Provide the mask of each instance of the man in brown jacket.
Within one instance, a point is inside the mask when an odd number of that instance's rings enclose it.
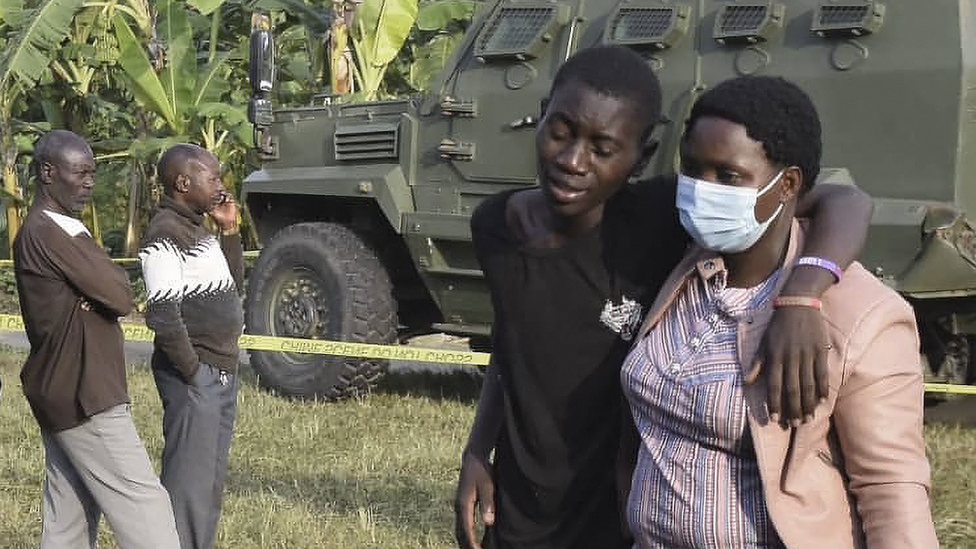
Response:
[[[132,297],[125,271],[113,264],[77,217],[93,193],[95,166],[92,151],[83,139],[70,131],[58,130],[45,134],[36,142],[32,167],[37,186],[32,208],[14,243],[14,264],[20,304],[31,349],[21,374],[25,394],[39,425],[45,448],[45,476],[40,549],[95,548],[100,515],[104,513],[122,549],[180,549],[168,495],[156,476],[130,416],[123,350],[123,335],[117,319],[132,310]]]

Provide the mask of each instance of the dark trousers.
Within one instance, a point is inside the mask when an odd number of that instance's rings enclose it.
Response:
[[[154,360],[153,373],[164,410],[163,419],[164,446],[160,479],[170,496],[182,549],[210,549],[213,545],[220,513],[229,452],[236,412],[237,377],[202,363],[189,384],[166,360]]]

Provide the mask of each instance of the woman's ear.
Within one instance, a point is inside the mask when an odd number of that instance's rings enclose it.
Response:
[[[801,169],[797,166],[789,166],[784,171],[781,177],[782,181],[782,185],[780,185],[780,203],[786,203],[794,199],[798,198],[803,185],[804,177]]]

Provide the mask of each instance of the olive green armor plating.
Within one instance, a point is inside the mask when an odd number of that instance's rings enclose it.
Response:
[[[646,174],[673,172],[684,119],[700,92],[725,79],[744,74],[779,74],[798,83],[816,101],[824,127],[824,181],[856,184],[875,199],[874,218],[862,262],[915,305],[931,379],[971,382],[970,341],[976,330],[976,236],[966,214],[976,210],[976,16],[968,0],[720,2],[712,0],[636,0],[504,1],[484,4],[457,51],[426,94],[404,100],[355,103],[321,100],[311,107],[273,109],[258,89],[252,116],[262,167],[245,181],[243,195],[264,247],[249,286],[248,329],[276,335],[393,342],[398,335],[434,330],[485,337],[490,331],[491,303],[470,243],[469,217],[482,199],[501,190],[535,185],[534,135],[542,100],[560,63],[578,49],[606,43],[625,44],[642,53],[663,83],[665,122],[656,133],[662,144]],[[256,363],[267,384],[292,395],[334,397],[364,389],[382,371],[383,363],[298,355],[260,355]]]

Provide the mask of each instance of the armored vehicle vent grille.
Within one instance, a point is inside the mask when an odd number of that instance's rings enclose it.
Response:
[[[781,27],[785,14],[785,5],[776,2],[743,4],[735,3],[726,3],[721,9],[715,20],[714,39],[721,44],[732,42],[754,43],[767,40],[771,34]]]
[[[766,18],[768,7],[751,5],[745,6],[738,6],[732,5],[726,7],[722,14],[721,25],[721,32],[733,34],[754,31],[758,29]]]
[[[826,27],[842,25],[860,24],[868,13],[869,6],[865,5],[857,6],[839,6],[825,5],[820,8],[819,19],[820,26]]]
[[[821,3],[815,12],[810,30],[820,36],[851,36],[855,37],[878,32],[883,24],[885,9],[883,4],[876,2],[856,2],[851,1],[840,4],[830,3]]]
[[[364,124],[336,128],[334,136],[335,158],[340,160],[396,159],[398,155],[398,126],[394,124]]]
[[[651,8],[647,9],[633,8],[622,8],[617,13],[611,25],[611,36],[613,40],[623,40],[642,39],[646,40],[659,39],[664,36],[671,27],[674,10],[670,8]]]
[[[479,49],[483,51],[510,51],[527,49],[536,37],[547,25],[553,14],[553,8],[535,7],[531,8],[503,8],[499,16],[492,21],[491,25],[483,35]]]
[[[691,10],[689,6],[664,6],[656,7],[644,6],[636,7],[620,6],[611,14],[604,32],[604,43],[620,44],[636,47],[652,47],[659,50],[674,47],[687,32]]]

